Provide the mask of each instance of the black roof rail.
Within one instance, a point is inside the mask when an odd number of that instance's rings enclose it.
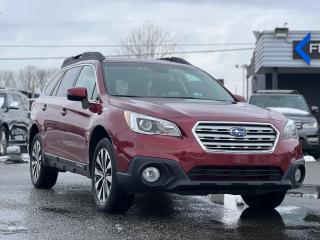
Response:
[[[164,58],[160,58],[157,60],[161,60],[173,62],[182,64],[191,65],[192,65],[192,64],[185,60],[185,59],[177,57],[162,57]]]
[[[61,68],[63,68],[69,65],[76,63],[80,61],[87,60],[94,60],[103,61],[105,58],[105,56],[99,52],[84,52],[84,53],[74,56],[67,58],[64,60],[62,65]]]
[[[257,94],[298,94],[300,93],[296,90],[284,90],[275,89],[271,90],[258,90],[254,92]]]

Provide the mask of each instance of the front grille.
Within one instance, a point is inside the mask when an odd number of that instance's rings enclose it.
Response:
[[[199,166],[192,169],[188,174],[190,180],[195,181],[278,181],[282,179],[283,174],[282,170],[278,167],[268,166],[234,166],[230,167],[226,166]]]
[[[200,122],[195,126],[194,131],[195,135],[202,147],[206,150],[210,151],[231,152],[271,152],[273,149],[276,143],[278,135],[277,131],[269,124],[241,123],[228,123],[206,122]],[[234,128],[240,128],[245,129],[246,135],[240,137],[231,135],[230,130]]]

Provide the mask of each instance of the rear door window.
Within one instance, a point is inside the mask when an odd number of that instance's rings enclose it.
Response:
[[[67,95],[67,89],[72,87],[81,67],[79,66],[80,67],[75,67],[68,70],[66,72],[63,78],[60,82],[60,84],[56,94],[56,96],[62,97],[66,97]]]

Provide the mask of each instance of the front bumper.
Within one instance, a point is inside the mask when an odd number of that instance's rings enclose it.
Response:
[[[138,193],[152,191],[160,191],[171,192],[180,194],[195,195],[204,195],[212,193],[245,194],[243,193],[259,193],[275,191],[285,191],[289,189],[300,187],[303,181],[305,173],[305,163],[304,159],[295,160],[291,162],[286,172],[282,176],[281,180],[277,181],[224,181],[223,179],[218,181],[192,181],[179,165],[177,161],[163,159],[144,157],[135,157],[130,163],[128,170],[124,173],[118,172],[117,175],[119,186],[127,192],[132,193]],[[144,181],[141,176],[142,170],[148,166],[154,166],[160,169],[161,175],[160,180],[156,183],[151,184]],[[297,168],[303,169],[303,176],[300,182],[296,183],[294,179],[294,175]]]

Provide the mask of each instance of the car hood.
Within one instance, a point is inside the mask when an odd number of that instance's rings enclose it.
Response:
[[[291,117],[295,117],[308,118],[312,117],[312,116],[309,112],[298,109],[291,108],[275,107],[269,107],[269,109],[279,112],[283,114],[289,118]]]
[[[282,121],[286,121],[286,118],[280,113],[268,109],[264,109],[256,106],[238,102],[234,103],[208,100],[191,99],[157,98],[140,98],[118,97],[110,97],[109,101],[111,105],[119,107],[126,110],[141,113],[152,116],[165,118],[184,117],[200,117],[198,118],[208,117],[212,120],[225,120],[249,121],[252,119],[266,119],[264,120],[272,119]]]

